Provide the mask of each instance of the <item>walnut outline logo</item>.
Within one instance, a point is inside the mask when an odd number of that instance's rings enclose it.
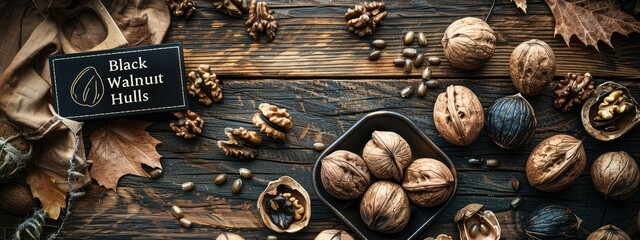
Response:
[[[77,76],[71,85],[70,92],[72,100],[77,104],[81,106],[89,107],[93,107],[97,105],[101,101],[104,94],[104,83],[101,77],[95,68],[90,66],[83,69]]]

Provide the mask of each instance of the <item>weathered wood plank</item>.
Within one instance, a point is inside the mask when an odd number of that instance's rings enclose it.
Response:
[[[512,50],[523,41],[535,38],[545,41],[553,48],[557,59],[557,76],[562,76],[569,72],[589,71],[596,77],[634,78],[640,75],[640,71],[637,67],[640,63],[640,34],[634,33],[627,38],[615,34],[612,49],[601,42],[599,54],[593,47],[587,48],[575,38],[568,48],[560,36],[554,37],[554,19],[544,1],[529,1],[526,16],[512,2],[498,1],[488,22],[497,34],[498,42],[494,56],[484,67],[476,71],[465,71],[453,69],[443,56],[441,41],[444,32],[448,25],[457,19],[468,16],[483,17],[489,10],[492,1],[433,1],[399,1],[387,2],[389,16],[373,37],[359,39],[348,31],[343,16],[345,10],[360,1],[278,1],[270,4],[279,24],[276,40],[271,43],[255,43],[246,33],[245,19],[235,19],[216,12],[209,1],[198,1],[198,12],[189,21],[173,21],[166,41],[181,41],[184,45],[187,68],[194,69],[200,64],[212,64],[217,74],[224,78],[268,77],[275,78],[333,78],[338,77],[361,78],[416,78],[420,76],[420,70],[406,76],[401,69],[393,66],[392,59],[401,55],[402,46],[401,39],[403,32],[410,30],[426,33],[429,41],[427,48],[414,46],[421,52],[443,59],[443,65],[434,68],[434,77],[473,78],[509,76],[508,61]],[[371,51],[370,42],[374,39],[384,39],[388,44],[379,61],[371,62],[366,58]]]

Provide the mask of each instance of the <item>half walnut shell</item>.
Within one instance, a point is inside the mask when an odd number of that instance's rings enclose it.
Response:
[[[528,158],[526,166],[526,173],[530,185],[543,192],[553,192],[561,190],[569,186],[580,176],[586,165],[586,155],[582,141],[568,135],[560,134],[549,137],[536,146]]]
[[[278,179],[270,182],[264,191],[260,195],[257,202],[257,208],[265,225],[272,230],[281,233],[285,232],[288,233],[293,233],[302,229],[308,225],[311,215],[311,205],[310,198],[307,191],[297,182],[292,178],[288,176],[283,176]],[[304,209],[301,219],[292,221],[287,228],[283,228],[277,224],[273,222],[267,209],[269,207],[268,202],[283,194],[290,194],[291,197],[295,198]]]
[[[412,158],[410,146],[399,134],[389,131],[374,131],[372,134],[372,138],[365,146],[363,150],[363,157],[371,174],[380,179],[392,179],[399,182],[403,177],[405,168],[408,166]]]
[[[627,88],[617,83],[609,81],[599,85],[595,90],[593,95],[590,98],[586,100],[582,108],[581,118],[583,126],[589,135],[601,141],[608,141],[613,140],[623,135],[631,130],[640,123],[640,107],[638,103]],[[608,130],[602,127],[598,127],[595,118],[598,114],[599,106],[610,93],[617,90],[621,90],[623,93],[633,105],[629,111],[623,113],[616,119],[612,121],[613,130]]]
[[[488,210],[483,210],[483,205],[474,203],[468,205],[457,212],[454,218],[455,222],[457,222],[461,240],[499,240],[501,236],[501,228],[499,222],[494,213]]]

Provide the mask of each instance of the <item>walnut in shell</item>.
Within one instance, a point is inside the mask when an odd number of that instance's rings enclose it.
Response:
[[[483,205],[474,203],[475,204],[470,204],[458,211],[454,217],[455,222],[457,222],[461,240],[499,240],[501,236],[501,228],[498,220],[493,212],[488,210],[483,210]]]
[[[558,134],[550,137],[538,144],[529,156],[526,166],[526,173],[530,185],[543,192],[555,192],[566,188],[570,185],[580,176],[586,165],[586,154],[581,141],[571,136],[562,134]]]
[[[396,181],[401,181],[404,174],[404,170],[410,163],[412,156],[409,144],[397,133],[388,131],[374,131],[372,134],[372,139],[368,141],[363,150],[363,158],[370,172],[376,177],[382,179],[393,179]]]
[[[174,117],[180,119],[176,122],[170,123],[170,127],[175,133],[176,131],[176,136],[181,137],[185,139],[193,139],[198,135],[202,133],[202,129],[204,125],[204,122],[200,116],[196,113],[189,110],[173,112]]]
[[[408,224],[411,212],[407,196],[401,187],[394,183],[387,181],[377,181],[366,191],[362,198],[360,205],[360,214],[362,219],[371,230],[384,233],[396,233],[402,231]]]
[[[434,107],[433,115],[435,126],[439,134],[449,143],[459,146],[468,146],[476,140],[480,133],[484,125],[484,110],[477,96],[469,89],[463,86],[452,85],[446,88],[446,92],[439,94]]]
[[[345,200],[355,199],[360,196],[366,191],[370,184],[370,174],[365,162],[361,157],[354,153],[343,150],[338,150],[325,157],[321,161],[321,180],[324,187],[327,192],[338,199]]]
[[[308,225],[311,215],[311,200],[306,190],[297,182],[292,178],[288,176],[283,176],[278,179],[270,182],[264,191],[260,195],[257,202],[257,208],[265,225],[272,230],[281,233],[293,233],[302,229]],[[289,206],[283,206],[276,201],[280,196],[284,196],[294,209],[285,209]],[[282,222],[287,220],[291,221],[283,228]],[[272,211],[275,207],[276,211]],[[293,215],[293,218],[289,218]]]
[[[363,5],[357,5],[353,8],[349,8],[344,15],[347,22],[348,29],[352,32],[359,37],[371,35],[387,16],[387,12],[383,10],[385,10],[385,6],[384,2],[372,2],[364,2]]]
[[[222,90],[220,86],[220,82],[215,73],[212,72],[209,65],[204,64],[199,66],[197,70],[193,71],[188,74],[187,88],[189,96],[198,98],[199,102],[200,102],[206,106],[212,105],[212,103],[222,101]]]
[[[243,13],[248,11],[248,5],[246,0],[213,0],[212,2],[215,9],[223,13],[232,17],[240,17],[244,14]]]
[[[602,227],[593,232],[588,236],[586,240],[631,240],[631,237],[629,235],[619,228],[613,225],[609,224],[609,225],[602,226]]]
[[[272,11],[268,8],[267,3],[263,1],[259,2],[252,0],[250,4],[249,13],[249,17],[245,24],[249,27],[247,31],[252,38],[256,41],[260,40],[259,39],[259,35],[262,31],[265,34],[267,42],[270,42],[274,40],[276,35],[277,23],[274,16],[272,15]]]
[[[289,130],[293,128],[293,122],[290,115],[286,109],[280,109],[273,105],[267,103],[263,103],[258,106],[259,112],[255,113],[253,117],[253,124],[256,126],[261,128],[260,131],[270,137],[276,140],[282,141],[286,141],[286,134]]]
[[[402,187],[406,192],[410,200],[419,206],[426,207],[436,206],[446,202],[453,193],[454,181],[453,175],[447,166],[435,159],[429,158],[421,158],[413,161],[407,169],[402,183]]]
[[[442,40],[442,44],[444,48],[444,55],[455,68],[470,70],[479,68],[491,58],[495,49],[496,38],[493,30],[487,23],[480,19],[473,17],[467,17],[454,21],[446,30]]]
[[[623,151],[616,152],[610,152],[603,154],[596,159],[592,165],[591,176],[594,186],[599,193],[603,194],[608,199],[621,200],[625,200],[635,195],[640,184],[640,170],[635,160],[627,153]]]
[[[332,229],[326,229],[328,230],[324,230],[317,235],[314,239],[315,240],[354,240],[354,238],[344,230]]]
[[[228,156],[232,156],[242,158],[254,158],[258,155],[258,151],[255,147],[261,144],[262,140],[255,131],[249,131],[246,129],[241,127],[236,129],[230,128],[225,128],[224,131],[227,136],[228,136],[229,140],[225,141],[221,141],[221,140],[217,142],[217,147],[222,151]]]
[[[529,96],[536,95],[542,92],[551,82],[555,75],[556,65],[554,53],[550,46],[543,41],[533,39],[522,43],[515,48],[511,54],[509,66],[510,66],[510,75],[513,83],[520,93]]]
[[[556,86],[557,89],[554,92],[555,96],[554,103],[554,107],[564,112],[570,111],[574,106],[578,106],[588,99],[593,94],[595,86],[592,77],[590,73],[586,73],[583,75],[579,75],[571,73],[567,73],[565,79],[559,81]]]

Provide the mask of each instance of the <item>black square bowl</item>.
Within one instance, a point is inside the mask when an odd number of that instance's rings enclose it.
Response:
[[[457,172],[451,160],[408,118],[398,113],[386,111],[377,111],[369,114],[362,118],[320,155],[313,169],[313,183],[315,191],[321,201],[325,204],[355,232],[361,239],[390,240],[415,239],[429,225],[430,225],[454,197],[457,186]],[[451,171],[455,179],[453,192],[447,201],[439,206],[429,207],[423,207],[410,203],[411,213],[409,222],[405,229],[395,234],[386,234],[370,230],[361,218],[359,208],[361,197],[353,200],[341,200],[333,197],[325,190],[320,178],[321,160],[327,155],[337,150],[347,150],[360,155],[365,145],[370,139],[373,131],[392,131],[403,137],[411,147],[412,153],[412,160],[425,157],[437,159],[444,163]]]

